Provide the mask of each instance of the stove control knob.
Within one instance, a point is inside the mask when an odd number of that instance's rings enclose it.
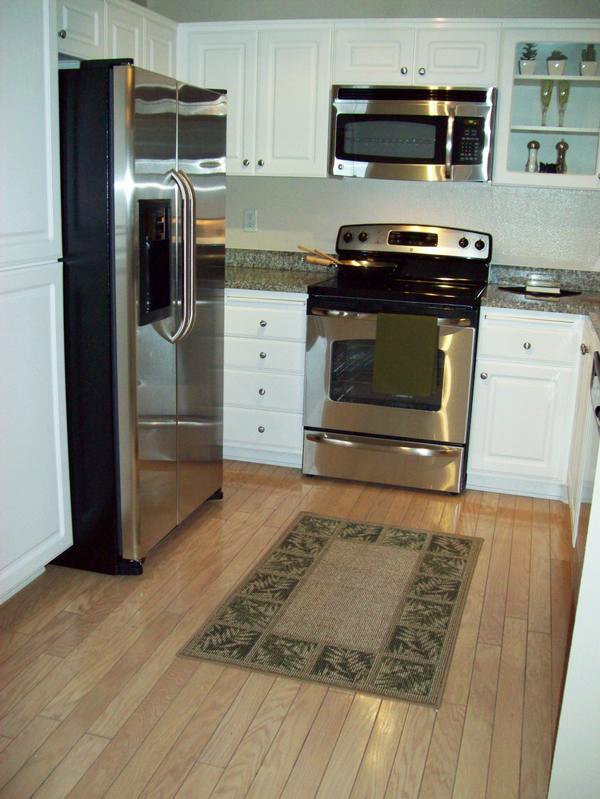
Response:
[[[458,242],[458,244],[461,248],[465,248],[468,247],[469,243],[468,239],[464,238],[466,237],[461,237]]]
[[[474,245],[476,249],[480,251],[484,249],[485,247],[485,242],[481,239],[476,241]]]
[[[349,231],[348,231],[343,234],[343,239],[345,242],[349,242],[352,241],[353,237],[353,234]]]
[[[365,242],[368,238],[368,233],[365,231],[361,231],[358,236],[358,237],[361,242]]]

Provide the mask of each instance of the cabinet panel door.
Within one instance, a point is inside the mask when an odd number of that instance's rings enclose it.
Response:
[[[257,36],[255,32],[240,31],[216,32],[191,32],[187,38],[187,78],[192,84],[207,88],[219,88],[227,90],[228,98],[227,139],[227,174],[253,174],[255,165],[254,142],[255,129]]]
[[[365,84],[383,85],[413,83],[414,28],[376,24],[367,24],[360,27],[336,27],[334,34],[333,53],[333,71],[332,82],[338,84]]]
[[[415,84],[439,84],[459,86],[493,86],[497,85],[498,65],[499,31],[495,29],[443,29],[418,29],[416,37],[415,64]]]
[[[176,67],[176,29],[165,24],[159,24],[155,20],[145,19],[145,41],[144,45],[145,53],[145,67],[150,70],[159,74],[175,77]]]
[[[117,5],[108,4],[107,8],[106,53],[106,58],[133,58],[135,66],[145,66],[145,61],[143,46],[143,16]]]
[[[256,174],[310,176],[325,176],[327,172],[328,124],[330,97],[330,74],[329,63],[331,36],[329,28],[314,27],[264,31],[259,34],[257,130],[256,143]]]
[[[17,265],[25,262],[54,260],[61,256],[58,120],[58,96],[55,4],[49,0],[21,0],[17,3],[2,4],[0,60],[0,108],[4,110],[5,122],[2,126],[2,147],[0,151],[0,263]]]
[[[72,544],[65,406],[62,295],[62,265],[56,262],[48,265],[0,270],[0,332],[3,343],[0,367],[2,376],[0,383],[0,491],[2,498],[0,504],[2,543],[0,558],[0,599]]]
[[[104,0],[58,0],[57,7],[57,30],[66,32],[64,38],[60,37],[58,41],[58,52],[84,59],[96,59],[104,57]]]
[[[564,479],[570,426],[564,422],[571,417],[573,370],[518,363],[501,363],[478,358],[476,372],[470,447],[469,466],[470,470],[522,476],[533,479]]]

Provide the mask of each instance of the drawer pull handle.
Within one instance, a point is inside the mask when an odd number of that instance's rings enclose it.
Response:
[[[259,355],[259,356],[261,359],[265,359],[267,357],[267,353],[263,351],[261,351]]]
[[[243,158],[242,165],[245,167],[249,166],[250,162],[249,159],[245,158],[244,160]]]
[[[418,70],[418,74],[423,77],[426,73],[426,69],[424,67],[420,67]]]
[[[257,427],[258,431],[261,434],[265,432],[265,427],[262,425],[261,425]]]
[[[487,372],[483,372],[480,374],[480,378],[483,380],[489,379],[488,378],[488,374]]]
[[[583,342],[580,346],[580,350],[582,355],[584,355],[588,354],[589,350],[588,346],[584,343]]]
[[[260,323],[260,327],[265,328],[267,325],[267,321],[265,320],[260,320],[259,325]]]
[[[64,29],[60,29],[58,32],[58,37],[62,39],[65,39],[67,36],[67,31]]]
[[[259,388],[258,393],[260,396],[264,396],[266,392],[266,391],[263,387]]]
[[[526,342],[523,344],[523,348],[526,350],[530,350],[532,345],[531,344],[530,342]]]

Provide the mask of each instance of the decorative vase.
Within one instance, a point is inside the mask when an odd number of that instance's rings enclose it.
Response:
[[[547,59],[547,73],[550,75],[563,75],[565,71],[566,67],[567,59],[557,59],[555,60]]]
[[[519,62],[519,71],[521,75],[531,75],[535,74],[536,64],[537,63],[535,59],[528,59],[530,60],[521,59]]]
[[[595,76],[597,73],[598,61],[580,61],[580,76]]]

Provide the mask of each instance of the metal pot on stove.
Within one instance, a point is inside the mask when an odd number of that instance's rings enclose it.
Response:
[[[390,275],[396,270],[396,263],[383,260],[377,260],[372,258],[360,259],[341,259],[314,248],[310,248],[303,245],[298,245],[299,249],[306,253],[305,258],[306,263],[318,265],[334,265],[347,276],[356,277],[369,275],[381,277]]]

